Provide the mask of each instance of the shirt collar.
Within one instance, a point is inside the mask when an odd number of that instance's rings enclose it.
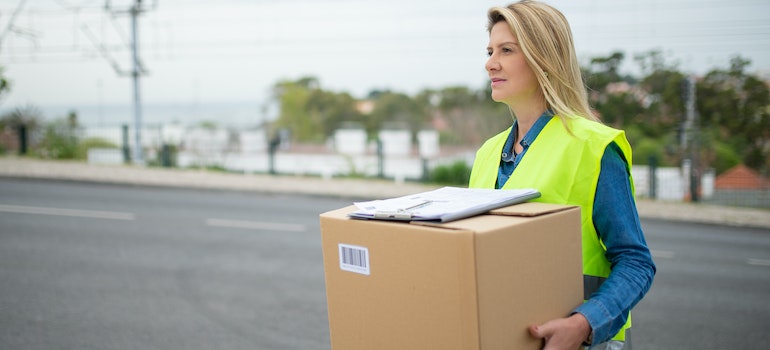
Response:
[[[545,126],[551,119],[554,115],[552,111],[546,110],[537,120],[519,143],[526,149],[531,145]],[[518,126],[518,121],[514,119],[513,125],[509,134],[501,155],[502,160],[510,162],[514,160],[513,149],[514,136]]]

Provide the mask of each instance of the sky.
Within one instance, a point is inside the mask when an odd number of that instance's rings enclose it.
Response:
[[[508,2],[481,0],[217,0],[143,0],[143,13],[137,18],[139,56],[146,73],[139,81],[141,101],[146,104],[170,103],[183,106],[269,99],[271,87],[280,80],[316,76],[324,89],[348,93],[360,99],[373,89],[385,89],[412,94],[424,89],[460,85],[478,89],[488,83],[484,69],[487,41],[486,10]],[[130,43],[131,23],[128,11],[134,0],[0,0],[0,66],[12,85],[11,93],[0,102],[0,109],[26,105],[68,107],[121,104],[130,105],[134,100]],[[546,2],[561,10],[571,23],[579,59],[583,62],[618,51],[626,53],[625,71],[635,73],[634,55],[658,49],[684,73],[703,74],[712,69],[728,67],[730,58],[738,54],[753,61],[748,70],[766,76],[770,70],[770,0],[650,0],[554,0]]]

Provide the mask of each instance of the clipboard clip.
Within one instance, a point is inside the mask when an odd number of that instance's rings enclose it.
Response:
[[[412,217],[412,213],[404,211],[398,210],[400,211],[378,211],[374,213],[374,219],[388,220],[411,221]]]

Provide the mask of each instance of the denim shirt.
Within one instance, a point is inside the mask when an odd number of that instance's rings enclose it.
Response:
[[[593,219],[594,225],[607,250],[605,254],[611,265],[611,275],[588,300],[573,311],[584,315],[592,328],[594,344],[605,342],[617,333],[625,323],[629,312],[642,298],[651,286],[656,269],[643,234],[630,185],[630,178],[622,152],[613,141],[606,149],[601,161],[601,166],[593,208]],[[535,123],[519,143],[523,146],[523,152],[513,157],[513,139],[518,126],[516,120],[504,148],[499,167],[497,188],[501,188],[524,156],[529,147],[552,117],[547,111]]]

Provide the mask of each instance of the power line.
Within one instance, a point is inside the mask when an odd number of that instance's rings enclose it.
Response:
[[[428,59],[451,53],[485,37],[483,13],[471,15],[451,7],[443,7],[434,13],[429,7],[416,8],[414,12],[404,12],[394,19],[393,13],[368,12],[363,16],[358,1],[348,1],[357,5],[344,8],[343,12],[351,18],[347,28],[324,30],[338,24],[340,18],[300,12],[290,15],[318,30],[295,33],[274,29],[284,28],[290,16],[258,11],[266,4],[285,3],[277,1],[242,2],[241,10],[229,16],[204,14],[194,11],[182,16],[165,17],[169,12],[156,11],[147,17],[158,30],[149,32],[140,49],[155,61],[192,61],[249,59],[302,53],[308,47],[312,48],[314,57],[325,59],[355,59],[356,50],[366,50],[366,54],[390,57],[408,56],[415,59]],[[720,55],[735,52],[770,53],[770,21],[752,18],[729,20],[722,18],[715,20],[684,17],[679,20],[668,20],[661,16],[650,15],[648,21],[640,22],[637,16],[627,18],[622,25],[586,21],[572,22],[573,32],[586,34],[575,40],[615,44],[624,50],[685,49],[689,52]],[[49,63],[77,63],[97,60],[109,51],[115,62],[131,62],[128,35],[118,23],[118,14],[105,12],[100,0],[56,0],[46,7],[27,8],[19,15],[19,19],[29,19],[36,29],[54,26],[73,26],[71,37],[59,29],[59,40],[44,36],[30,43],[28,38],[9,36],[7,41],[2,43],[3,55],[0,59],[5,62],[38,64]],[[611,6],[596,6],[597,2],[571,2],[562,9],[582,14],[592,11],[596,12],[593,17],[610,17],[649,9],[660,12],[696,8],[700,10],[720,11],[739,7],[755,14],[768,7],[767,1],[737,1],[727,4],[721,1],[681,2],[677,3],[614,1]],[[179,34],[192,31],[196,27],[230,29],[214,39],[212,35],[183,40]],[[376,26],[392,22],[401,23],[400,30],[364,35],[362,30],[349,30],[361,25]],[[89,36],[82,27],[87,27],[103,47],[79,44],[76,35]],[[444,24],[471,17],[478,18],[478,27],[464,28]],[[200,9],[224,4],[205,1],[185,1],[183,5]],[[483,42],[479,42],[479,55],[483,55]],[[592,45],[577,48],[579,52],[588,50]],[[97,24],[103,25],[101,34],[95,30]],[[341,1],[322,1],[337,4]],[[106,24],[109,33],[103,32]]]
[[[7,35],[9,33],[15,31],[19,32],[19,29],[15,27],[15,22],[19,14],[23,8],[25,4],[26,0],[21,0],[17,6],[12,13],[10,18],[7,24],[5,29],[0,33],[0,47],[1,47],[3,40]]]

